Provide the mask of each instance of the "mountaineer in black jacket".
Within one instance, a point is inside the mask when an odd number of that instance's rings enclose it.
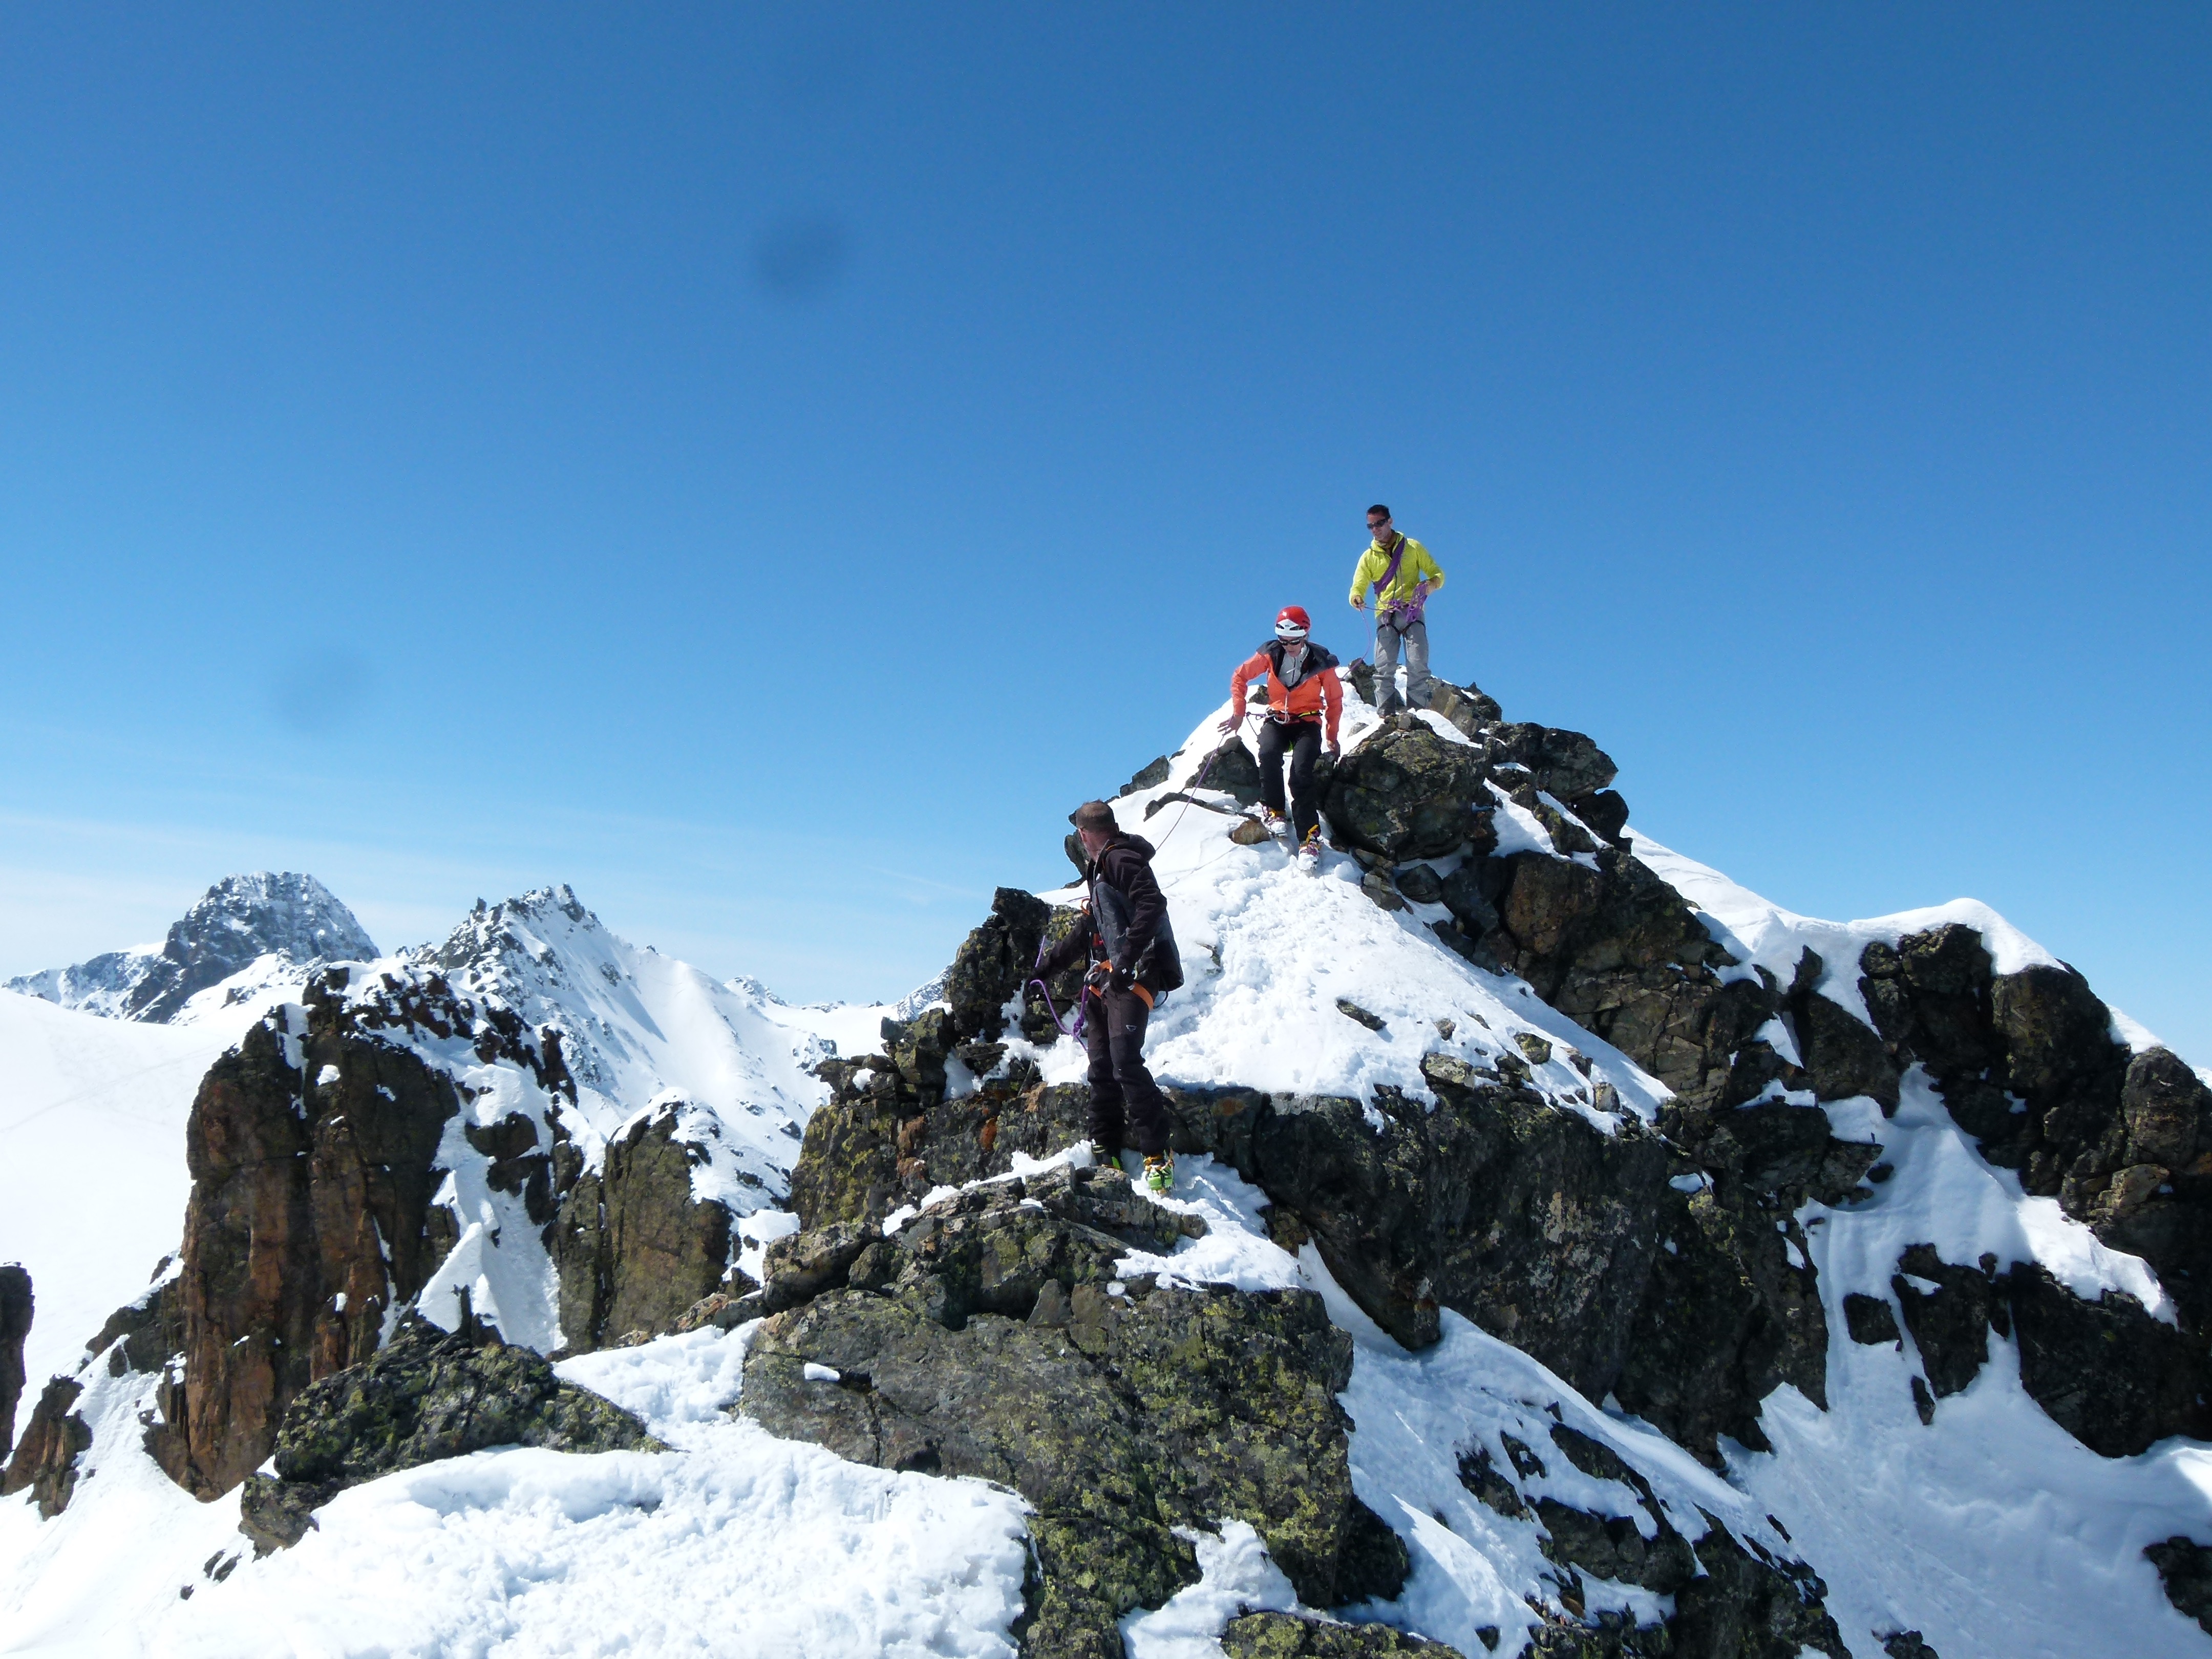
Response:
[[[1145,1183],[1152,1192],[1164,1194],[1172,1189],[1171,1121],[1166,1101],[1143,1061],[1143,1045],[1150,1012],[1159,997],[1182,984],[1182,973],[1164,896],[1149,866],[1154,849],[1147,841],[1121,833],[1109,805],[1093,799],[1071,815],[1087,857],[1088,926],[1070,935],[1041,964],[1048,977],[1087,951],[1090,963],[1083,993],[1090,1070],[1091,1137],[1103,1155],[1115,1158],[1125,1143],[1146,1155]]]

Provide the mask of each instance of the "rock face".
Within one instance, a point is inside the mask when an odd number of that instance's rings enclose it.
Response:
[[[42,1518],[52,1519],[65,1508],[77,1482],[76,1459],[93,1443],[90,1427],[73,1408],[82,1389],[75,1380],[57,1376],[48,1381],[0,1480],[0,1497],[31,1491]]]
[[[211,887],[171,928],[158,951],[107,953],[78,964],[9,981],[8,989],[105,1015],[154,1023],[167,1023],[193,994],[230,976],[265,954],[282,953],[295,964],[374,959],[379,951],[349,910],[311,875],[264,872],[228,876]]]
[[[1334,1396],[1349,1382],[1352,1346],[1310,1291],[1188,1291],[1114,1278],[1113,1262],[1132,1247],[1162,1249],[1180,1235],[1180,1219],[1133,1194],[1119,1171],[1061,1171],[969,1194],[858,1252],[838,1283],[817,1280],[810,1300],[767,1319],[747,1354],[743,1408],[771,1430],[883,1468],[981,1476],[1015,1487],[1037,1508],[1030,1527],[1041,1571],[1026,1641],[1031,1652],[1119,1659],[1118,1616],[1140,1605],[1156,1606],[1197,1576],[1190,1547],[1172,1529],[1249,1521],[1309,1604],[1328,1606],[1397,1590],[1358,1574],[1345,1419]]]
[[[1459,848],[1477,830],[1472,814],[1477,805],[1488,805],[1483,752],[1465,744],[1447,742],[1412,714],[1404,714],[1346,756],[1333,769],[1324,797],[1324,810],[1339,844],[1356,846],[1392,860],[1443,855]]]
[[[416,1294],[444,1254],[429,1228],[439,1139],[459,1104],[450,1079],[364,1028],[355,1009],[331,995],[310,996],[302,1034],[276,1029],[283,1012],[257,1025],[204,1079],[187,1124],[187,1158],[194,1184],[186,1212],[180,1294],[185,1361],[182,1416],[170,1419],[182,1441],[159,1454],[191,1490],[208,1498],[232,1487],[269,1455],[283,1410],[310,1382],[373,1355],[387,1308]]]
[[[0,1264],[0,1451],[14,1445],[15,1414],[23,1392],[26,1377],[24,1347],[33,1323],[34,1300],[30,1274],[20,1264]]]
[[[733,1218],[725,1204],[694,1199],[691,1171],[698,1152],[677,1138],[677,1115],[670,1111],[640,1120],[608,1147],[600,1171],[572,1175],[546,1238],[559,1273],[562,1329],[570,1352],[586,1352],[633,1332],[665,1333],[696,1302],[724,1287],[730,1270]]]
[[[1448,1305],[1538,1358],[1593,1397],[1601,1397],[1622,1366],[1625,1344],[1657,1243],[1650,1221],[1666,1177],[1662,1143],[1632,1121],[1610,1136],[1526,1090],[1437,1054],[1423,1067],[1439,1101],[1435,1109],[1378,1090],[1379,1128],[1354,1100],[1275,1100],[1252,1127],[1245,1174],[1300,1223],[1343,1286],[1378,1323],[1411,1347],[1437,1340],[1438,1308]]]
[[[2017,1329],[2024,1384],[2055,1420],[2106,1455],[2131,1455],[2170,1433],[2212,1436],[2212,1366],[2204,1352],[2212,1331],[2212,1094],[2188,1066],[2161,1048],[2135,1054],[2113,1037],[2111,1012],[2073,969],[2043,964],[1999,975],[1978,932],[1956,923],[1865,949],[1858,983],[1892,1066],[1923,1065],[1953,1116],[1994,1164],[2016,1170],[2027,1191],[2051,1198],[2111,1246],[2148,1261],[2180,1312],[2179,1333],[2116,1291],[2093,1304],[2074,1296],[2039,1268],[2018,1268],[1998,1281],[1990,1270],[1934,1262],[1957,1334],[1941,1343],[1927,1382],[1937,1399],[1971,1379],[1984,1356],[1986,1328]],[[1976,1290],[1966,1274],[1990,1281]]]
[[[547,1361],[526,1349],[477,1343],[410,1317],[380,1352],[313,1383],[289,1405],[275,1443],[275,1476],[250,1474],[241,1498],[241,1527],[262,1553],[296,1543],[313,1524],[313,1511],[345,1488],[376,1476],[493,1446],[526,1445],[565,1451],[662,1449],[635,1417],[594,1394],[558,1380]]]

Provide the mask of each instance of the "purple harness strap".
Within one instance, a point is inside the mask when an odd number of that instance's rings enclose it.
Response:
[[[1425,599],[1401,600],[1387,600],[1382,597],[1400,571],[1407,538],[1400,532],[1386,569],[1373,585],[1378,603],[1378,621],[1390,626],[1401,635],[1422,619]]]

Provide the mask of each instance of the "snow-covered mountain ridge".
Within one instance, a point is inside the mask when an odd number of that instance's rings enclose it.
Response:
[[[2201,1652],[2208,1511],[2203,1249],[2212,1091],[2045,951],[1972,904],[1844,925],[1796,917],[1629,830],[1609,759],[1580,735],[1509,723],[1471,687],[1390,723],[1356,696],[1327,788],[1334,852],[1313,878],[1243,831],[1254,763],[1204,723],[1117,799],[1122,824],[1153,842],[1187,972],[1147,1044],[1177,1109],[1183,1177],[1163,1218],[1082,1147],[1081,1054],[1022,981],[1077,895],[1002,891],[928,999],[873,1019],[809,1014],[622,945],[562,889],[478,911],[438,948],[321,973],[209,1073],[196,1113],[185,1253],[22,1436],[0,1522],[22,1564],[0,1593],[25,1648],[96,1627],[121,1651],[954,1651],[1111,1655],[1382,1652],[1984,1655]],[[509,1341],[582,1351],[562,1373],[632,1410],[672,1453],[489,1452],[370,1478],[316,1509],[317,1529],[265,1561],[243,1554],[235,1488],[307,1377],[370,1363],[403,1310],[459,1326],[459,1293]],[[714,1538],[714,1571],[624,1590],[623,1572]],[[404,1616],[356,1589],[398,1552],[416,1565]],[[780,1621],[732,1610],[742,1589],[794,1612]]]
[[[100,1015],[156,1024],[188,1024],[251,999],[265,1004],[279,989],[296,992],[312,969],[325,963],[374,959],[378,950],[349,910],[312,875],[260,872],[227,877],[212,886],[169,930],[161,945],[102,954],[81,963],[9,980],[7,990]]]

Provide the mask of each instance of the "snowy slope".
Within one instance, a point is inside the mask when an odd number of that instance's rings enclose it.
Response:
[[[109,1313],[141,1293],[158,1261],[177,1250],[190,1179],[185,1165],[185,1124],[202,1073],[238,1034],[222,1023],[177,1029],[105,1018],[0,990],[0,1261],[21,1261],[32,1274],[36,1310],[25,1358],[29,1395],[33,1398],[49,1374],[72,1372]]]

